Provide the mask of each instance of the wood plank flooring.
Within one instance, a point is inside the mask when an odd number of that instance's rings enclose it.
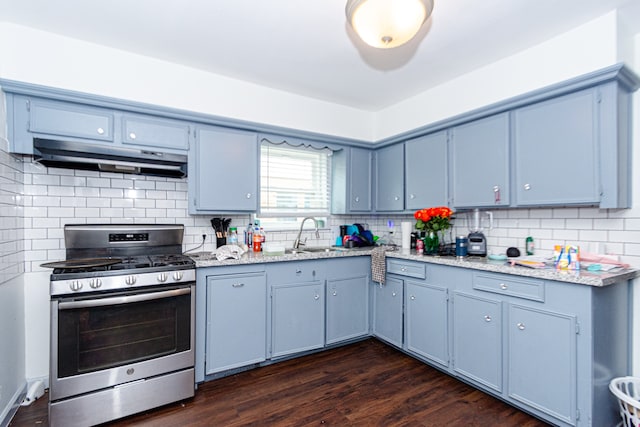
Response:
[[[547,424],[373,339],[234,375],[200,385],[194,398],[126,418],[109,424],[116,427],[133,426],[157,427],[236,426],[390,426],[540,427]],[[34,426],[48,426],[47,411],[47,394],[30,406],[21,407],[11,423],[11,427]]]

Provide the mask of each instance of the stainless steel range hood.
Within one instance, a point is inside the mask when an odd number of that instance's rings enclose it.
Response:
[[[178,154],[166,153],[154,150],[141,150],[112,146],[107,146],[68,141],[34,138],[34,157],[38,162],[47,166],[72,169],[79,169],[147,175],[182,178],[187,176],[187,156]]]

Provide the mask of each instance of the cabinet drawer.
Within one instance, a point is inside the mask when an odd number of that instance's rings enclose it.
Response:
[[[393,259],[387,259],[387,273],[423,279],[426,278],[426,264],[421,262],[415,262],[403,260]]]
[[[181,150],[187,150],[189,146],[189,135],[190,131],[188,123],[166,119],[161,119],[142,116],[136,116],[128,115],[123,118],[123,134],[122,139],[124,144],[131,144],[161,148],[169,148]]]
[[[473,280],[473,288],[479,290],[485,291],[527,299],[544,302],[544,281],[516,276],[498,274],[474,273]]]
[[[274,284],[300,283],[307,282],[311,282],[320,280],[324,280],[324,275],[322,271],[323,265],[316,261],[309,261],[307,262],[286,262],[268,265],[267,274],[269,283]]]
[[[108,141],[113,141],[114,114],[110,111],[81,105],[49,101],[31,100],[30,105],[30,115],[29,128],[30,132],[90,139]]]

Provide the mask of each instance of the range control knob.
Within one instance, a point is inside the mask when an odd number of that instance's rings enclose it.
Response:
[[[125,279],[125,283],[130,286],[134,285],[136,282],[136,277],[134,276],[127,276]]]
[[[163,272],[159,274],[157,278],[158,282],[164,283],[167,279],[168,278],[168,274],[164,272]]]
[[[94,278],[89,281],[89,286],[93,289],[97,289],[101,287],[102,285],[102,281],[98,278]]]
[[[179,281],[182,280],[183,276],[183,272],[179,271],[177,271],[173,273],[173,278],[175,281]]]
[[[83,285],[81,281],[77,280],[74,280],[69,283],[69,288],[73,291],[78,291],[82,289]]]

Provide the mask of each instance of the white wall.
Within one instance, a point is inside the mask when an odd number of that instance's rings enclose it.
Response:
[[[7,153],[7,146],[4,107],[0,95],[0,423],[16,409],[16,402],[21,393],[25,391],[25,327],[23,274],[24,270],[22,207],[22,165]]]
[[[363,140],[372,140],[372,129],[370,113],[347,107],[264,87],[179,65],[8,23],[0,22],[0,50],[2,57],[0,64],[0,78],[8,79],[159,105],[242,120]]]

